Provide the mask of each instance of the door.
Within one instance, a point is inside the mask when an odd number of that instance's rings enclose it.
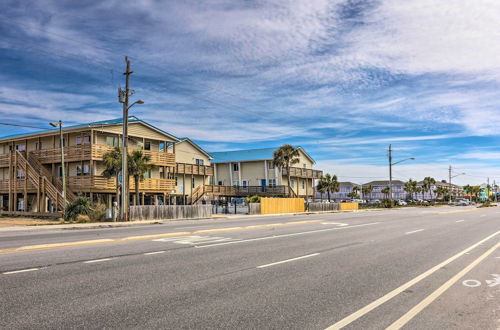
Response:
[[[265,192],[266,185],[266,181],[265,179],[261,179],[261,192]]]

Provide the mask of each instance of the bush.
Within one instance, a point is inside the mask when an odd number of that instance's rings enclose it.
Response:
[[[92,222],[90,217],[88,215],[84,215],[80,214],[76,216],[75,221],[78,223],[88,223]]]
[[[75,201],[66,205],[64,212],[63,217],[65,221],[75,221],[79,215],[83,215],[88,216],[92,211],[92,205],[91,201],[87,198],[83,197],[78,197]]]
[[[387,208],[391,208],[395,206],[395,202],[393,200],[387,199],[383,199],[380,204],[381,207]]]
[[[252,196],[246,199],[246,202],[249,203],[260,203],[260,201],[261,197],[256,195],[254,196]]]
[[[106,212],[106,207],[104,204],[100,203],[93,207],[89,215],[89,218],[93,221],[103,221],[105,220]]]

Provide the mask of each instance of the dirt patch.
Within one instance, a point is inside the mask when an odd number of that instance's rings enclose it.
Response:
[[[0,217],[0,227],[11,226],[21,226],[40,225],[44,225],[61,224],[62,222],[58,220],[46,219],[31,218],[21,217]]]

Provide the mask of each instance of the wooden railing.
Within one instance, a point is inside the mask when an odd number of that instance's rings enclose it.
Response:
[[[105,154],[113,149],[114,147],[103,145],[94,144],[92,145],[86,145],[65,147],[64,149],[65,161],[70,162],[77,161],[98,160],[102,160],[104,155]],[[175,154],[170,152],[156,151],[142,150],[143,154],[149,155],[151,159],[150,164],[158,166],[168,166],[175,167]],[[55,148],[51,149],[46,149],[31,151],[29,152],[43,164],[60,162],[61,158],[61,153],[60,148]],[[8,157],[6,163],[0,155],[0,167],[5,163],[8,167]],[[137,149],[128,148],[129,153]]]
[[[112,192],[116,191],[116,178],[106,178],[102,176],[72,176],[67,178],[68,185],[70,186],[73,191],[108,191]],[[164,192],[169,193],[175,189],[175,180],[171,179],[146,178],[139,182],[139,188],[141,192]],[[135,183],[132,177],[130,178],[129,187],[131,194],[135,189]]]
[[[289,187],[281,185],[279,186],[245,186],[247,187],[239,186],[229,186],[209,185],[205,185],[203,188],[205,194],[228,196],[240,196],[263,195],[268,195],[284,196],[288,195]],[[293,189],[291,194],[294,194]]]
[[[176,163],[175,173],[182,174],[204,175],[209,176],[213,176],[214,174],[214,170],[213,166],[201,165],[182,163]]]
[[[290,170],[290,175],[291,177],[310,178],[319,179],[323,176],[323,171],[319,170],[308,169],[296,167],[291,167]],[[283,168],[283,175],[286,176],[287,172],[286,168]]]
[[[10,154],[8,153],[6,154],[0,154],[0,168],[4,167],[8,167],[9,165],[9,160]]]
[[[18,192],[22,192],[24,188],[25,184],[25,179],[23,178],[18,178],[20,179],[16,179],[14,184],[12,185],[12,189],[16,189]],[[9,186],[10,180],[6,179],[7,180],[0,180],[0,192],[3,193],[8,193],[9,191]],[[36,191],[37,187],[32,182],[28,180],[26,183],[27,190],[30,192]]]

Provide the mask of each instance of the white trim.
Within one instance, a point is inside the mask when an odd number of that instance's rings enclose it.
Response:
[[[241,166],[241,162],[238,162],[238,186],[241,186],[242,184],[241,173],[242,169]]]

